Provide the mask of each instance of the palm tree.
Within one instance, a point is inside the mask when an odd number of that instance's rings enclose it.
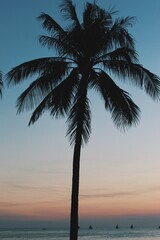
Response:
[[[140,108],[132,101],[129,93],[120,88],[116,83],[116,79],[120,79],[130,83],[142,89],[154,100],[159,99],[160,93],[160,78],[139,64],[133,37],[128,33],[128,27],[133,25],[135,19],[133,17],[117,18],[113,19],[115,11],[111,10],[107,11],[101,8],[95,3],[86,3],[85,5],[81,23],[78,18],[75,5],[69,0],[64,0],[60,6],[62,14],[66,20],[70,20],[70,25],[63,29],[52,17],[43,12],[38,18],[42,22],[42,26],[49,32],[49,36],[40,36],[39,40],[42,46],[46,46],[50,49],[56,50],[55,56],[51,57],[45,57],[29,61],[21,64],[12,69],[7,75],[7,83],[15,85],[20,83],[25,79],[35,75],[35,79],[23,93],[17,98],[17,112],[20,113],[26,110],[34,109],[28,125],[34,124],[45,111],[49,111],[50,115],[56,118],[63,117],[67,117],[68,128],[67,133],[70,143],[74,146],[73,161],[72,191],[71,202],[70,235],[71,240],[77,240],[78,224],[78,206],[79,184],[80,158],[81,148],[88,140],[91,133],[91,118],[90,103],[88,97],[88,91],[92,89],[96,90],[104,101],[105,109],[111,113],[111,117],[116,127],[123,129],[138,124]]]
[[[3,85],[2,76],[2,72],[0,70],[0,97],[2,97],[2,91]]]

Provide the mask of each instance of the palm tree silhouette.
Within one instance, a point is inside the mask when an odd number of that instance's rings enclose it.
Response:
[[[88,91],[92,89],[99,93],[104,101],[105,109],[111,113],[111,117],[116,127],[123,129],[138,124],[140,108],[132,101],[129,93],[120,88],[115,82],[119,78],[134,85],[142,89],[154,100],[159,99],[160,91],[160,86],[159,77],[154,74],[139,64],[138,57],[135,49],[134,40],[128,31],[128,27],[133,25],[135,19],[133,17],[117,18],[113,19],[115,12],[112,10],[107,11],[101,8],[95,3],[86,3],[82,17],[82,22],[79,21],[76,11],[76,7],[71,0],[64,0],[60,6],[62,15],[66,20],[70,20],[70,25],[63,29],[52,17],[43,12],[38,18],[42,22],[42,26],[49,32],[49,36],[40,36],[39,40],[42,46],[46,46],[50,49],[55,49],[56,53],[54,57],[45,57],[26,62],[12,69],[7,75],[7,79],[8,85],[12,84],[15,85],[20,83],[27,78],[36,75],[36,79],[29,86],[17,99],[17,112],[20,113],[26,110],[34,109],[30,119],[29,124],[34,124],[45,111],[49,111],[51,116],[57,118],[66,116],[68,126],[67,135],[71,144],[74,145],[71,207],[70,230],[70,240],[76,240],[78,232],[78,206],[79,184],[80,158],[81,148],[88,140],[91,133],[91,118],[90,103],[88,97]]]

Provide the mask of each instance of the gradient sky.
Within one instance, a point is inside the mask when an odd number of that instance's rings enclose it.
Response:
[[[92,121],[92,133],[89,143],[82,150],[81,164],[79,216],[81,225],[87,222],[97,226],[111,224],[115,224],[118,220],[125,225],[130,223],[160,225],[160,155],[159,151],[160,121],[160,103],[154,102],[142,91],[124,84],[125,89],[131,93],[133,98],[141,109],[141,120],[137,127],[133,127],[124,133],[116,129],[111,120],[109,113],[105,111],[102,100],[96,94],[91,93]],[[2,227],[17,226],[22,226],[22,222],[27,226],[41,222],[52,225],[68,222],[70,209],[70,199],[72,164],[72,154],[73,150],[65,136],[66,132],[65,119],[59,120],[53,120],[46,112],[36,124],[30,127],[27,126],[31,112],[24,113],[19,116],[16,115],[16,99],[30,81],[28,79],[27,83],[14,87],[4,89],[3,98],[0,103],[0,222]],[[20,63],[33,59],[45,56],[51,56],[52,52],[40,46],[37,36],[46,33],[36,18],[42,12],[48,13],[61,24],[65,24],[59,13],[59,0],[0,0],[0,50],[1,54],[0,67],[4,74]],[[160,76],[160,0],[98,0],[99,5],[104,8],[114,6],[119,12],[117,16],[136,16],[137,22],[130,31],[136,39],[136,48],[139,54],[140,63],[151,71]],[[84,0],[75,0],[79,14],[83,10]]]

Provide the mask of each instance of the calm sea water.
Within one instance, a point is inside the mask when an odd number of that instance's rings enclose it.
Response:
[[[160,240],[160,229],[144,229],[140,228],[134,229],[128,229],[122,228],[124,229],[91,229],[93,230],[85,229],[80,229],[79,232],[79,240],[107,240],[111,239],[126,240],[154,240],[158,239]],[[17,229],[11,230],[1,229],[0,232],[0,239],[3,240],[29,240],[27,239],[34,240],[68,240],[69,238],[69,234],[68,230],[54,230],[30,229]]]

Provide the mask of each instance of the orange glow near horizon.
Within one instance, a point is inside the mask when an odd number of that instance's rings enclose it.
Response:
[[[128,197],[130,198],[124,200],[121,198],[117,199],[110,199],[112,198],[106,199],[101,198],[95,199],[80,199],[79,214],[80,218],[101,218],[119,216],[124,216],[156,215],[160,214],[160,207],[158,201],[156,201],[149,199],[145,202],[143,198]],[[0,204],[0,213],[1,219],[13,218],[17,219],[19,218],[23,219],[38,220],[50,220],[54,219],[56,220],[65,219],[69,218],[70,212],[70,203],[69,199],[65,201],[61,201],[39,202],[22,203],[18,203],[11,201],[5,204]]]
[[[39,206],[35,207],[36,206],[30,206],[32,207],[22,208],[16,208],[1,210],[0,208],[0,219],[5,218],[3,219],[8,219],[12,218],[19,219],[17,218],[25,219],[27,218],[31,220],[42,220],[40,219],[47,220],[55,219],[57,220],[62,219],[66,219],[67,215],[68,217],[68,211],[67,213],[66,209],[59,208],[55,209],[54,207],[48,206],[43,207],[39,208]]]
[[[122,177],[120,182],[114,178],[114,182],[110,182],[109,185],[113,188],[102,186],[103,180],[99,178],[105,174],[101,174],[97,181],[89,182],[88,175],[84,176],[81,181],[82,183],[80,188],[79,203],[79,214],[80,218],[100,218],[120,216],[124,216],[156,215],[160,214],[160,195],[159,186],[153,183],[150,187],[143,182],[143,188],[135,180],[133,186],[127,182],[124,183]],[[66,186],[62,181],[61,188],[48,180],[46,176],[45,180],[37,177],[36,182],[24,184],[12,184],[14,183],[6,184],[1,184],[0,214],[0,219],[13,219],[48,220],[70,219],[70,191],[69,187],[71,183],[68,182]],[[111,177],[107,175],[108,181],[111,181]],[[97,174],[93,172],[93,176]],[[154,192],[154,198],[152,197]]]

